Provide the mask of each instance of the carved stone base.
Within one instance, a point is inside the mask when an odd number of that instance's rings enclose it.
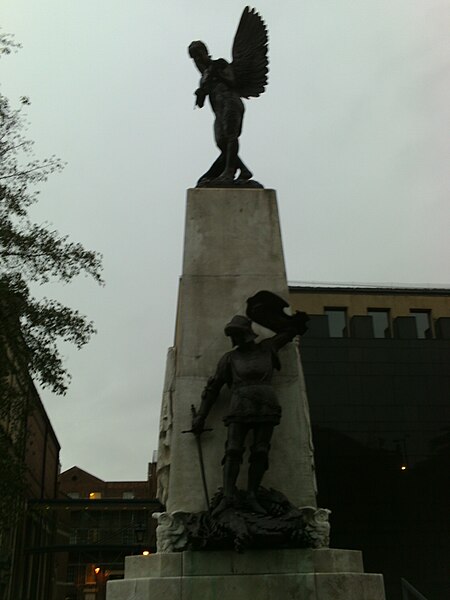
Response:
[[[191,513],[179,511],[172,513],[156,513],[152,515],[158,520],[157,535],[157,544],[158,552],[172,552],[186,550],[226,550],[233,549],[239,553],[249,549],[276,548],[317,548],[328,547],[330,527],[328,520],[330,510],[313,507],[296,507],[280,492],[260,487],[256,498],[251,499],[245,491],[237,490],[233,499],[227,502],[220,489],[210,502],[210,511]]]
[[[186,552],[167,554],[156,554],[148,556],[130,556],[125,559],[125,580],[108,582],[107,600],[194,600],[305,600],[385,600],[382,575],[364,574],[361,553],[357,551],[328,549],[291,549],[287,550],[254,550],[241,554],[231,551],[201,552]]]

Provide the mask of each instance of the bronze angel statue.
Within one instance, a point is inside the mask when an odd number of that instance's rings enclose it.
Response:
[[[241,133],[244,111],[243,98],[257,97],[264,92],[267,83],[268,63],[268,39],[266,27],[260,15],[253,9],[245,7],[234,40],[232,50],[233,61],[229,64],[224,58],[212,59],[205,44],[201,41],[193,41],[189,47],[189,54],[194,61],[201,74],[200,84],[195,93],[196,99],[195,106],[202,108],[208,95],[215,118],[214,127],[215,141],[220,151],[220,155],[205,174],[200,177],[196,187],[230,187],[236,185],[246,187],[263,187],[251,180],[252,174],[238,155],[239,143],[238,139]],[[234,178],[239,170],[239,178]]]

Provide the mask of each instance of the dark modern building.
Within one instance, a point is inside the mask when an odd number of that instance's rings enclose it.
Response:
[[[440,600],[450,597],[450,523],[448,516],[450,499],[450,289],[292,285],[290,289],[291,306],[308,312],[311,318],[309,331],[301,340],[300,348],[310,407],[315,449],[319,504],[332,510],[332,546],[363,550],[366,571],[384,573],[388,600],[401,600],[402,577],[429,600]]]

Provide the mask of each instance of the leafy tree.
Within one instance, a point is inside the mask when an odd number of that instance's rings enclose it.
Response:
[[[46,224],[35,224],[29,216],[29,209],[38,199],[39,191],[36,186],[45,181],[50,174],[62,170],[63,164],[54,156],[40,160],[33,156],[33,144],[24,136],[25,126],[24,113],[29,102],[28,98],[22,97],[20,108],[14,108],[0,90],[0,564],[2,557],[2,529],[4,546],[6,532],[10,528],[20,508],[25,470],[24,460],[27,411],[32,409],[33,394],[36,394],[31,378],[58,394],[66,393],[70,377],[63,363],[58,347],[60,341],[70,342],[81,348],[94,332],[93,324],[75,310],[51,299],[36,299],[30,286],[56,280],[67,282],[83,272],[101,284],[101,259],[99,254],[85,249],[81,244],[72,242]],[[0,56],[10,53],[18,47],[11,37],[0,33]]]
[[[101,263],[99,254],[85,249],[81,244],[72,242],[46,224],[33,223],[28,215],[28,208],[39,199],[36,185],[44,182],[51,173],[62,170],[62,162],[54,156],[41,160],[35,159],[32,153],[33,144],[24,137],[24,108],[29,102],[28,98],[22,97],[22,106],[18,109],[11,108],[8,99],[0,93],[0,301],[9,310],[11,318],[18,322],[26,351],[29,372],[45,387],[49,387],[56,393],[66,393],[69,375],[63,365],[57,346],[58,339],[73,343],[79,348],[87,342],[94,331],[92,323],[76,311],[50,299],[37,300],[30,291],[30,282],[43,283],[56,279],[66,283],[83,272],[93,277],[97,282],[101,283]],[[17,46],[10,37],[3,35],[0,39],[0,54],[10,53]]]

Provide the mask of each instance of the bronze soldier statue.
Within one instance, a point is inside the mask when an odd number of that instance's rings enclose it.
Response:
[[[234,349],[224,355],[219,362],[215,375],[209,379],[203,393],[200,407],[193,419],[192,430],[199,435],[204,428],[205,420],[223,385],[227,384],[231,389],[231,397],[229,409],[224,421],[228,429],[223,466],[223,499],[213,513],[217,514],[233,505],[237,480],[244,451],[244,444],[249,431],[253,430],[253,443],[250,448],[247,494],[247,505],[250,510],[261,513],[265,512],[257,500],[257,492],[269,464],[268,458],[273,430],[280,422],[281,408],[271,382],[274,369],[281,369],[277,352],[297,335],[305,332],[308,318],[305,313],[298,312],[291,316],[286,315],[282,310],[288,303],[270,292],[263,291],[248,300],[247,314],[252,316],[257,322],[276,331],[276,335],[256,343],[251,320],[245,316],[235,315],[225,328],[225,334],[231,338]]]
[[[238,155],[239,145],[238,139],[241,134],[244,108],[241,98],[257,97],[264,92],[267,82],[268,64],[267,51],[268,39],[265,25],[259,14],[253,9],[245,7],[235,37],[232,50],[233,62],[229,63],[223,58],[212,60],[204,43],[200,41],[193,41],[189,47],[189,52],[201,74],[200,84],[195,93],[196,97],[195,106],[202,108],[208,95],[215,118],[214,127],[215,141],[220,151],[220,155],[205,174],[198,181],[198,186],[231,186],[237,184],[245,184],[252,178],[252,173],[244,164]],[[240,173],[238,180],[233,179],[239,169]]]

